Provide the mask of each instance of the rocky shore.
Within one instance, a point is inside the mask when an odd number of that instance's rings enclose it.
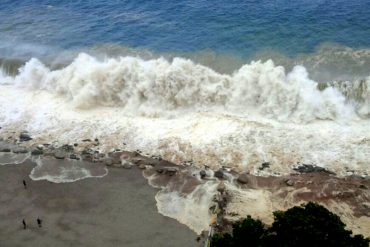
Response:
[[[160,189],[156,197],[158,209],[161,213],[174,218],[187,225],[197,233],[204,237],[210,225],[214,231],[219,232],[227,230],[231,222],[249,215],[260,219],[268,224],[272,222],[272,212],[278,210],[285,210],[293,206],[310,201],[318,202],[340,216],[350,230],[370,237],[370,176],[357,176],[353,171],[351,176],[339,177],[333,172],[318,166],[309,164],[297,164],[289,175],[279,176],[256,176],[246,173],[238,173],[225,167],[215,171],[207,167],[203,169],[196,167],[189,161],[178,164],[163,160],[161,156],[142,153],[140,150],[126,150],[116,149],[106,153],[99,152],[99,139],[86,139],[73,143],[62,144],[56,143],[46,143],[42,144],[33,142],[32,136],[27,131],[10,136],[6,136],[0,143],[0,154],[10,153],[28,155],[33,158],[40,157],[50,157],[60,160],[80,160],[108,167],[117,167],[125,169],[137,168],[142,170],[150,185]],[[196,208],[197,197],[206,199],[197,201],[207,205],[199,205],[199,209],[206,207],[206,212],[200,209],[194,220],[186,219],[191,213],[186,206],[172,205],[163,206],[166,196],[172,193],[176,193],[179,197],[189,199],[179,204],[191,204]],[[260,170],[269,168],[269,162],[261,162]],[[175,212],[169,212],[168,207],[177,207],[181,208]],[[198,188],[203,188],[202,193]],[[182,210],[187,212],[177,212]],[[207,222],[197,222],[202,220]]]

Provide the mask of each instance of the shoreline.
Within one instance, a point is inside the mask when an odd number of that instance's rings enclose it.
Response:
[[[232,222],[249,214],[268,224],[272,222],[272,211],[285,210],[293,206],[310,201],[319,202],[341,217],[350,229],[369,238],[370,226],[370,178],[353,175],[344,177],[337,177],[334,173],[317,166],[309,165],[298,166],[290,175],[278,176],[257,176],[246,173],[241,174],[226,168],[215,171],[208,168],[200,169],[193,166],[191,162],[178,165],[163,159],[159,156],[142,155],[139,149],[133,152],[118,150],[104,154],[96,150],[99,145],[99,139],[92,140],[88,139],[76,144],[67,144],[57,147],[47,144],[34,146],[30,149],[25,149],[35,156],[51,157],[57,160],[81,160],[106,167],[110,170],[120,167],[129,170],[136,167],[141,170],[151,186],[160,190],[156,195],[157,206],[159,213],[173,218],[186,225],[199,235],[205,236],[209,225],[214,224],[215,232],[221,232],[228,228]],[[8,144],[7,149],[17,150],[18,145]],[[180,202],[175,205],[171,205],[173,197]],[[261,164],[261,169],[267,168],[268,163]],[[189,211],[189,207],[194,207],[193,211]],[[178,207],[175,211],[170,207]],[[75,151],[76,146],[78,149],[83,151]],[[193,213],[197,217],[190,217]],[[196,204],[197,199],[200,203]]]

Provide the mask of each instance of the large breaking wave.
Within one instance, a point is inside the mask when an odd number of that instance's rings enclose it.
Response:
[[[0,127],[0,135],[4,136],[24,130],[30,131],[34,137],[34,142],[47,142],[72,143],[75,139],[99,138],[102,151],[108,151],[113,148],[140,149],[148,153],[157,154],[177,163],[191,161],[198,167],[206,165],[216,169],[225,165],[240,171],[248,171],[255,174],[276,174],[289,173],[292,167],[300,163],[317,164],[345,175],[348,171],[366,175],[369,170],[367,163],[370,158],[369,148],[370,78],[347,81],[315,82],[303,66],[297,65],[287,72],[283,66],[275,66],[271,60],[252,62],[243,66],[229,74],[224,74],[184,58],[167,59],[163,58],[142,59],[138,57],[129,56],[101,59],[81,52],[71,63],[56,69],[52,69],[37,59],[31,59],[13,76],[2,71],[0,78]],[[270,168],[262,171],[257,168],[264,162],[270,162]]]
[[[34,90],[45,90],[51,93],[64,95],[78,108],[91,108],[97,106],[104,106],[123,107],[127,113],[149,116],[176,116],[177,112],[189,111],[193,112],[202,111],[222,111],[245,115],[257,113],[263,116],[280,120],[291,120],[297,122],[307,122],[317,119],[333,120],[342,119],[353,119],[357,117],[368,117],[370,111],[369,107],[370,93],[370,79],[351,82],[333,82],[319,87],[317,83],[309,78],[307,71],[303,66],[296,66],[288,74],[282,66],[275,66],[271,60],[264,62],[254,62],[243,66],[230,75],[218,73],[207,67],[194,63],[189,59],[175,58],[170,62],[163,58],[148,60],[144,60],[134,57],[124,57],[100,61],[93,57],[86,54],[80,54],[70,65],[58,70],[52,70],[36,59],[32,59],[19,70],[19,74],[14,77],[1,77],[1,84],[13,84],[17,87],[22,87]]]

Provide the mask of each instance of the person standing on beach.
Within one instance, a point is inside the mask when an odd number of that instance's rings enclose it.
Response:
[[[25,220],[25,219],[22,220],[23,228],[24,229],[28,228],[27,227]]]
[[[27,185],[25,180],[23,180],[23,184],[25,189],[27,189]]]
[[[42,221],[38,216],[37,221],[37,223],[40,229],[42,226]]]

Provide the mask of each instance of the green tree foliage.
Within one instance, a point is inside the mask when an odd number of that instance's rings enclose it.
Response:
[[[326,208],[315,203],[311,202],[301,206],[294,207],[284,212],[280,211],[274,213],[274,222],[271,227],[266,227],[261,221],[255,220],[249,216],[245,219],[237,222],[232,225],[233,229],[232,234],[216,235],[212,238],[212,247],[300,247],[304,246],[315,247],[369,247],[370,240],[365,238],[361,235],[352,236],[352,231],[346,230],[345,225],[338,216],[330,212]]]

